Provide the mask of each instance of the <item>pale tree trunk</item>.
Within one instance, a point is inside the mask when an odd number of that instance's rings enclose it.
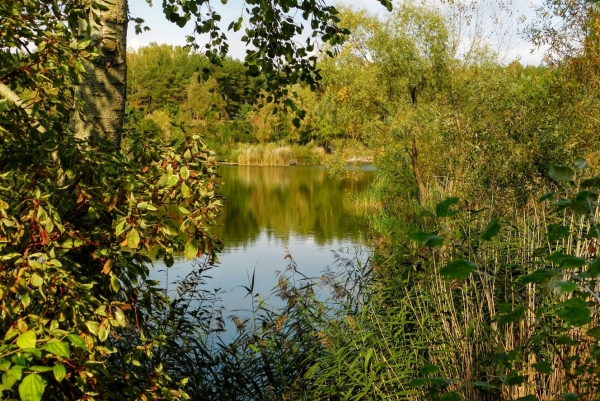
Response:
[[[96,43],[100,53],[98,58],[92,62],[86,63],[86,77],[76,91],[76,98],[80,105],[73,118],[73,125],[76,137],[92,142],[102,139],[107,139],[114,144],[116,150],[120,147],[126,96],[126,41],[128,17],[127,10],[127,0],[97,0],[98,3],[107,7],[107,11],[97,11],[100,21],[100,25],[95,22],[93,16],[89,15],[89,23],[82,23],[81,29],[91,35],[92,40]]]
[[[414,177],[417,184],[417,200],[419,204],[421,204],[426,193],[426,187],[422,177],[420,166],[418,158],[418,151],[416,139],[414,133],[411,142],[411,148],[408,152],[411,160],[411,164]]]

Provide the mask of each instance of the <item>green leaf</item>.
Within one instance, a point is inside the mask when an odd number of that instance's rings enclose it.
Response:
[[[557,181],[572,181],[574,177],[574,171],[570,168],[566,166],[562,166],[550,164],[549,171],[549,176],[553,179]]]
[[[462,398],[458,393],[454,392],[449,392],[451,393],[446,393],[442,395],[439,399],[441,401],[462,401]]]
[[[521,283],[525,284],[534,283],[543,283],[551,279],[559,273],[555,270],[543,269],[538,269],[521,278],[520,279]]]
[[[587,271],[587,274],[593,277],[596,277],[600,276],[600,258],[598,258],[589,263]]]
[[[36,342],[37,338],[35,333],[31,330],[24,333],[19,336],[16,342],[17,346],[21,349],[31,348],[35,348],[36,346]]]
[[[537,400],[536,396],[532,395],[528,395],[526,396],[520,397],[514,401],[537,401]]]
[[[472,271],[476,269],[477,265],[476,263],[463,259],[455,259],[447,265],[440,269],[440,274],[446,279],[462,279],[466,278],[470,275]]]
[[[419,373],[420,375],[425,376],[435,373],[439,371],[439,367],[436,365],[433,364],[429,364],[424,366],[419,369]]]
[[[569,237],[570,233],[570,229],[567,227],[561,224],[550,224],[548,227],[548,238],[549,242],[553,243],[563,238]]]
[[[102,324],[99,328],[98,333],[98,339],[102,342],[106,341],[107,337],[108,339],[109,330],[103,325]]]
[[[431,248],[435,247],[442,246],[444,241],[443,237],[431,234],[426,233],[421,231],[416,231],[418,232],[413,232],[409,234],[408,238],[411,240],[421,244],[425,244],[426,246]]]
[[[165,184],[166,187],[171,187],[177,184],[179,180],[179,176],[177,175],[172,175],[168,177]]]
[[[68,358],[70,356],[70,352],[68,344],[64,342],[56,340],[51,340],[41,348],[57,356]]]
[[[552,200],[556,194],[556,192],[548,192],[537,199],[538,202],[542,202],[548,200]]]
[[[504,380],[504,385],[510,386],[517,385],[517,386],[521,385],[525,382],[526,378],[525,376],[517,374],[519,372],[515,370],[511,370]]]
[[[37,401],[41,400],[43,394],[45,389],[46,384],[41,376],[37,374],[30,374],[24,378],[18,388],[19,394],[21,401]]]
[[[77,334],[70,334],[66,337],[71,341],[71,343],[77,347],[86,349],[87,347],[85,340],[82,337]]]
[[[584,180],[580,183],[581,188],[591,188],[596,187],[596,188],[600,187],[600,175],[598,175],[594,177],[589,179]]]
[[[14,379],[14,383],[15,382],[21,379],[22,375],[22,371],[24,367],[25,366],[19,365],[13,365],[6,373],[6,375],[11,378]],[[26,363],[26,360],[21,362]]]
[[[191,241],[185,246],[185,250],[184,252],[186,259],[186,260],[190,260],[194,259],[197,255],[198,251],[198,245],[196,240],[195,239]]]
[[[554,287],[559,295],[562,294],[569,293],[574,291],[579,287],[576,283],[568,281],[557,281],[550,284],[552,285],[550,286]]]
[[[595,338],[596,340],[600,340],[600,326],[596,326],[596,327],[589,329],[586,333],[586,335]]]
[[[41,372],[41,373],[53,370],[54,369],[50,366],[43,366],[33,365],[35,366],[31,366],[27,369],[34,371],[35,372]]]
[[[566,322],[571,325],[580,327],[591,322],[590,310],[586,302],[580,298],[574,297],[562,302],[557,305],[558,308],[557,315]]]
[[[166,254],[163,256],[163,260],[166,266],[168,267],[172,267],[174,263],[174,259],[172,254]]]
[[[586,262],[584,258],[574,256],[565,254],[559,251],[555,251],[546,257],[547,260],[559,265],[560,268],[574,268],[583,266]]]
[[[439,217],[450,217],[455,215],[459,212],[455,210],[451,210],[451,207],[459,203],[459,197],[450,197],[436,205],[436,215]]]
[[[30,279],[31,281],[31,285],[34,287],[38,288],[42,286],[44,281],[43,280],[40,276],[34,273],[31,277]]]
[[[512,310],[505,313],[501,313],[497,315],[497,319],[498,323],[502,324],[506,324],[511,323],[517,321],[522,318],[525,314],[526,310],[523,306],[517,305]]]
[[[126,225],[126,220],[124,219],[116,226],[115,231],[115,235],[119,236],[125,229]]]
[[[127,237],[127,243],[128,247],[133,249],[137,249],[140,241],[140,237],[138,231],[134,228],[128,232]]]
[[[63,380],[66,375],[66,369],[64,365],[60,364],[55,364],[57,365],[54,365],[52,371],[53,369],[54,376],[57,381],[60,382]]]
[[[498,234],[501,228],[501,226],[497,219],[492,219],[481,234],[481,239],[485,241],[489,241],[490,240]]]
[[[550,374],[553,373],[553,369],[550,363],[546,361],[541,361],[533,365],[536,370],[540,373],[546,374]]]
[[[478,387],[486,390],[493,389],[494,387],[494,386],[487,382],[475,381],[471,383],[474,387]]]
[[[114,316],[116,320],[118,325],[121,327],[125,327],[126,323],[126,318],[123,311],[119,308],[118,307],[114,307]]]
[[[190,173],[187,167],[186,166],[182,166],[180,170],[180,173],[181,177],[185,180],[189,178],[190,174]]]
[[[118,292],[120,289],[120,283],[117,275],[111,273],[111,287],[114,292]]]
[[[573,161],[573,163],[578,170],[582,170],[588,167],[588,163],[584,158],[578,157]]]
[[[91,321],[89,321],[85,323],[90,333],[97,336],[98,334],[98,328],[99,324],[97,322]]]

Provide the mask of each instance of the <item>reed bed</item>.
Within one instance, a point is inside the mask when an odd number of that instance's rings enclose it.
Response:
[[[326,157],[325,149],[314,146],[284,145],[271,143],[259,144],[254,145],[242,144],[237,146],[236,155],[232,156],[235,160],[237,156],[237,163],[243,165],[283,166],[292,165],[319,165],[323,164]]]

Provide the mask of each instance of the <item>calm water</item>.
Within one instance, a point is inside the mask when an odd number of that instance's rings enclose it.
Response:
[[[341,180],[330,178],[323,167],[301,166],[287,167],[221,166],[219,171],[225,184],[220,190],[225,206],[219,219],[215,233],[223,240],[224,248],[219,257],[221,263],[208,272],[210,288],[219,288],[224,292],[221,296],[226,315],[249,308],[249,300],[242,286],[248,286],[254,271],[255,277],[255,291],[266,297],[277,284],[276,271],[284,270],[288,264],[283,258],[288,250],[296,262],[300,272],[309,277],[319,277],[326,266],[331,265],[334,261],[333,251],[343,255],[353,256],[360,250],[360,257],[366,259],[368,251],[365,246],[364,240],[366,224],[362,219],[351,217],[347,211],[351,193],[363,190],[372,180],[374,173],[367,169],[354,177]],[[184,277],[194,267],[193,263],[180,258],[168,272],[168,282]],[[158,262],[155,267],[159,280],[164,268]]]

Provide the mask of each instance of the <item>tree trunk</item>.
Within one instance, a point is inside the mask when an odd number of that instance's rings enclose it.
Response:
[[[120,147],[126,96],[126,41],[128,17],[127,12],[127,0],[101,0],[97,2],[109,9],[105,11],[98,11],[99,23],[95,22],[93,16],[89,16],[89,23],[82,23],[81,30],[87,32],[95,43],[99,51],[99,58],[85,64],[86,76],[81,84],[76,90],[76,99],[79,104],[73,118],[73,126],[77,137],[93,143],[100,139],[107,139],[114,144],[116,150]]]
[[[424,182],[422,178],[420,167],[418,159],[418,150],[415,136],[413,135],[411,142],[411,149],[409,153],[411,160],[411,164],[414,177],[417,184],[417,200],[420,205],[426,193],[426,188]]]

